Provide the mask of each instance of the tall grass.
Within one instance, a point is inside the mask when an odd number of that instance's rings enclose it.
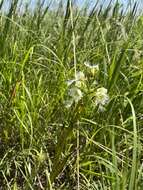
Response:
[[[142,38],[143,16],[138,14],[137,2],[131,5],[128,1],[129,8],[125,11],[119,3],[111,1],[108,5],[103,3],[99,5],[100,1],[96,1],[92,8],[87,5],[83,8],[76,6],[76,1],[67,0],[66,4],[61,0],[56,8],[53,8],[52,2],[38,1],[34,10],[31,10],[30,1],[23,6],[20,1],[12,0],[8,12],[2,11],[4,1],[0,1],[0,31],[1,35],[0,42],[0,151],[0,189],[7,190],[33,190],[37,189],[58,190],[80,190],[138,190],[143,188],[142,144],[143,140],[142,134],[143,116],[143,42]],[[105,101],[100,103],[102,98],[98,95],[102,91]],[[72,95],[77,89],[78,97]],[[72,96],[76,99],[69,105]],[[21,12],[19,5],[23,7]]]

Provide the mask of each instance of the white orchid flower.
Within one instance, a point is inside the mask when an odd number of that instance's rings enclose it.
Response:
[[[95,97],[95,103],[97,106],[98,104],[100,108],[101,107],[108,103],[109,99],[109,97],[107,93],[107,89],[103,87],[99,88],[98,87]]]
[[[72,99],[74,102],[78,103],[78,102],[83,96],[83,94],[79,88],[75,87],[71,88],[69,91],[69,95]]]
[[[95,64],[97,65],[93,65],[88,62],[84,62],[84,65],[90,69],[93,76],[95,75],[95,72],[96,74],[99,70],[99,65]]]

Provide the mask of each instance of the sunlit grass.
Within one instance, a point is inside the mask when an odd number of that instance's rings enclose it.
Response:
[[[0,189],[17,190],[19,189],[24,190],[34,189],[63,190],[79,189],[88,190],[138,190],[143,188],[142,144],[143,138],[142,134],[143,116],[143,39],[143,17],[137,13],[136,2],[125,14],[118,4],[108,5],[104,8],[96,5],[91,8],[87,7],[78,9],[70,0],[66,0],[66,7],[63,6],[61,0],[57,9],[51,9],[49,4],[43,6],[42,2],[32,11],[27,3],[22,15],[17,12],[18,0],[14,0],[11,4],[9,11],[0,15],[0,109]],[[0,8],[2,8],[3,1],[1,1]]]

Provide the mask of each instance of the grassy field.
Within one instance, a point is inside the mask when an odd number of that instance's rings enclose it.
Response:
[[[117,3],[99,7],[97,2],[91,9],[87,6],[79,8],[70,0],[66,0],[66,8],[60,1],[56,9],[52,9],[50,4],[38,3],[32,12],[28,2],[19,12],[19,0],[13,0],[7,13],[0,12],[0,190],[143,190],[143,184],[143,72],[143,16],[138,14],[136,3],[126,11]],[[4,1],[0,1],[0,9],[2,9]]]

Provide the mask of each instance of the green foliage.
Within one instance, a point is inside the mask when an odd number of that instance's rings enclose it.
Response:
[[[77,8],[74,1],[68,0],[66,4],[66,11],[63,1],[59,2],[57,9],[50,9],[50,3],[45,6],[44,1],[39,1],[33,12],[30,8],[30,3],[26,4],[22,12],[18,12],[19,8],[19,4],[18,0],[14,0],[11,4],[8,12],[0,15],[0,96],[0,189],[7,190],[36,190],[34,189],[61,190],[79,189],[88,190],[100,190],[104,189],[115,190],[138,190],[143,188],[142,146],[143,139],[142,135],[143,115],[143,45],[142,41],[143,29],[143,18],[141,15],[137,16],[137,5],[136,3],[125,14],[117,1],[117,3],[99,7],[97,1],[91,10],[88,6],[81,9]],[[2,8],[4,1],[0,1],[0,9]]]

